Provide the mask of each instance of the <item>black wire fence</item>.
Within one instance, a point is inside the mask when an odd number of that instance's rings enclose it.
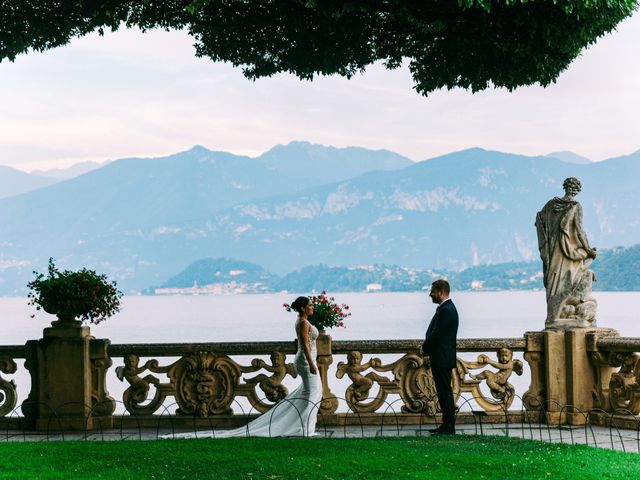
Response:
[[[185,416],[172,413],[178,408],[177,402],[162,406],[161,413],[143,419],[133,415],[120,415],[107,418],[95,415],[101,409],[99,404],[91,407],[75,403],[62,405],[55,410],[44,404],[25,402],[1,419],[4,427],[0,434],[0,441],[70,441],[152,440],[180,438],[226,437],[224,429],[215,426],[215,417]],[[627,452],[640,453],[640,417],[625,408],[610,412],[599,409],[581,411],[573,406],[539,400],[542,410],[532,411],[524,409],[488,413],[482,410],[474,410],[474,398],[462,395],[458,400],[457,413],[457,435],[499,436],[620,450]],[[278,409],[290,407],[297,412],[300,422],[300,437],[349,438],[415,436],[426,436],[438,424],[436,418],[420,414],[418,423],[407,424],[400,399],[385,403],[384,408],[373,417],[349,409],[330,422],[320,409],[320,401],[304,409],[305,414],[293,404],[293,400],[304,403],[304,399],[287,398],[262,415],[270,415],[269,430],[263,437],[272,436],[271,423],[278,419]],[[85,430],[70,430],[65,427],[65,411],[71,407],[86,407]],[[27,428],[23,411],[26,407],[32,411],[36,407],[47,416],[46,427],[37,431]],[[234,406],[245,417],[254,419],[255,410],[246,410],[235,401]],[[314,433],[305,431],[313,414],[317,416],[317,425]],[[246,429],[235,429],[235,436],[253,436],[249,424]],[[572,415],[574,425],[565,424],[564,417]]]

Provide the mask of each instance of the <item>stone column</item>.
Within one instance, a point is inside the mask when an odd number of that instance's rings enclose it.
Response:
[[[104,387],[104,378],[92,379],[92,359],[103,375],[110,363],[106,353],[107,342],[97,340],[92,356],[90,329],[78,323],[67,322],[63,323],[56,322],[53,327],[45,328],[42,339],[28,341],[26,345],[26,367],[31,374],[32,388],[28,398],[22,406],[28,424],[39,431],[76,430],[92,429],[97,424],[93,410],[94,404],[99,403],[100,414],[109,417],[101,420],[101,428],[109,428],[112,410],[104,401],[111,400]]]

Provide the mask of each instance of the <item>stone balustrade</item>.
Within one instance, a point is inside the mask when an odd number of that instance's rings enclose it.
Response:
[[[296,341],[268,342],[144,344],[116,344],[90,337],[87,326],[66,333],[51,328],[42,340],[27,342],[26,346],[0,346],[0,417],[13,422],[22,419],[24,428],[49,429],[54,416],[56,427],[72,429],[133,425],[157,425],[159,421],[176,425],[205,425],[224,428],[239,425],[270,408],[287,394],[297,375],[290,361],[296,350]],[[582,424],[587,415],[616,414],[627,417],[640,415],[640,338],[623,338],[611,329],[578,329],[563,331],[528,332],[521,338],[460,339],[457,346],[459,354],[452,382],[461,421],[472,421],[480,413],[486,421],[524,420],[531,419]],[[392,422],[407,424],[430,423],[438,421],[439,407],[427,359],[419,353],[421,339],[332,341],[327,334],[318,338],[318,362],[323,388],[323,399],[318,407],[320,425]],[[22,360],[31,377],[31,388],[6,378],[16,373],[16,360]],[[124,393],[113,399],[109,393],[116,384]],[[18,389],[29,397],[17,408]]]
[[[262,413],[287,395],[286,378],[296,374],[292,366],[285,357],[295,352],[296,342],[143,344],[137,345],[112,345],[107,349],[111,358],[123,358],[116,368],[117,377],[128,384],[122,400],[128,413],[134,416],[146,416],[162,412],[168,397],[174,397],[178,414],[205,418],[218,416],[213,423],[229,424],[227,416],[237,411],[238,397],[248,399],[250,411]],[[427,360],[419,352],[420,340],[332,341],[328,335],[321,335],[318,341],[318,363],[324,391],[319,411],[324,422],[343,421],[349,413],[383,415],[389,413],[389,406],[395,413],[414,414],[414,421],[421,421],[415,415],[436,418],[439,408]],[[513,351],[525,351],[525,339],[511,339],[463,339],[458,342],[459,352],[492,352],[489,356],[483,353],[472,359],[459,359],[453,386],[458,399],[464,392],[484,411],[505,413],[515,398],[515,389],[508,381],[512,373],[523,375],[522,361],[513,358]],[[343,391],[331,390],[336,378],[346,378],[350,381]],[[261,358],[245,358],[252,355],[270,355],[270,363]],[[171,356],[171,362],[164,364],[160,360]],[[334,363],[334,358],[346,357],[343,362]],[[388,401],[389,396],[400,397],[393,400],[395,407]],[[384,361],[372,355],[387,357]],[[340,413],[340,402],[344,408]]]

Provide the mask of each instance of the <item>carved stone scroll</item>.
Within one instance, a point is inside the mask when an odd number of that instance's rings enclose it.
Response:
[[[400,395],[404,404],[402,408],[402,412],[413,413],[423,413],[429,416],[435,416],[438,411],[441,411],[437,397],[434,380],[429,365],[428,357],[424,357],[416,353],[409,353],[393,364],[392,370],[400,390]],[[459,383],[456,389],[454,385],[454,396],[459,397]],[[451,376],[455,381],[459,377],[456,375]]]
[[[241,370],[235,362],[225,356],[219,356],[212,352],[195,352],[184,356],[168,370],[168,375],[175,385],[175,397],[180,409],[176,413],[191,415],[196,414],[202,417],[218,414],[229,414],[233,413],[231,405],[235,396],[235,390],[241,374]]]
[[[365,413],[373,412],[383,406],[388,395],[392,393],[399,394],[403,402],[402,411],[408,413],[423,413],[429,416],[435,416],[440,410],[432,374],[428,363],[428,359],[414,352],[410,352],[391,364],[382,365],[380,360],[376,358],[371,359],[363,364],[361,352],[353,351],[348,354],[347,364],[341,362],[338,366],[337,377],[342,378],[346,373],[352,381],[352,385],[347,389],[347,401],[351,409],[360,413]],[[459,375],[453,375],[452,380],[455,400],[459,399],[460,389]],[[370,391],[375,383],[378,387],[378,391],[375,397],[368,402]],[[374,372],[392,372],[394,376],[393,381]],[[365,374],[361,373],[370,368],[375,371]]]
[[[16,385],[13,380],[7,381],[0,376],[0,417],[3,417],[12,411],[16,404],[17,396]],[[0,371],[6,374],[12,374],[16,372],[17,366],[14,360],[9,358],[0,359]]]

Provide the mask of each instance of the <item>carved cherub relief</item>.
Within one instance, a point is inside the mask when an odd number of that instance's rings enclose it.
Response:
[[[491,392],[492,396],[498,399],[502,399],[509,395],[513,394],[513,386],[507,381],[515,370],[516,375],[522,375],[523,371],[523,366],[521,360],[513,360],[513,353],[510,349],[503,347],[498,350],[497,355],[498,361],[493,360],[485,354],[478,355],[477,368],[479,368],[483,365],[489,365],[497,369],[497,372],[485,370],[477,374],[470,374],[470,377],[475,380],[485,380]]]
[[[360,373],[370,368],[380,367],[381,361],[377,358],[373,358],[369,361],[362,364],[362,354],[358,351],[350,351],[347,356],[347,363],[341,362],[337,365],[336,378],[342,378],[345,372],[352,381],[352,385],[348,388],[347,395],[352,396],[354,401],[357,402],[367,399],[374,382],[383,383],[390,383],[389,379],[374,372],[370,372],[365,375]]]
[[[285,398],[288,393],[288,389],[281,383],[287,374],[295,378],[297,375],[293,364],[286,364],[286,355],[278,351],[271,352],[271,365],[269,365],[261,359],[254,359],[251,363],[253,368],[262,368],[273,374],[271,376],[260,374],[250,378],[243,378],[247,384],[254,384],[258,383],[260,387],[265,394],[266,398],[272,402],[277,402]]]

